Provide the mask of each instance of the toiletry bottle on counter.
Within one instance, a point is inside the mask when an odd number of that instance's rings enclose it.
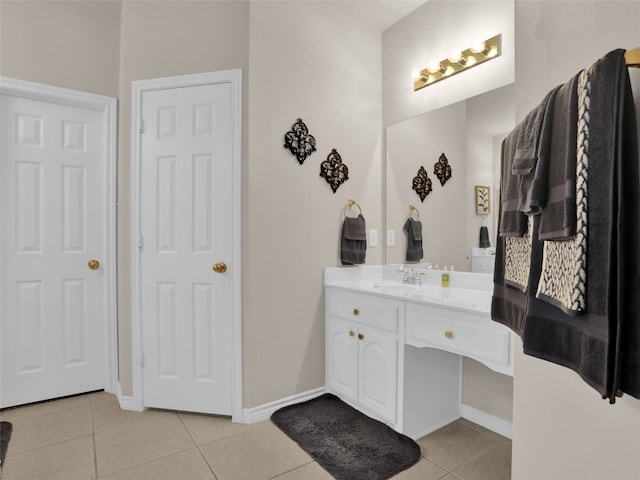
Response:
[[[448,287],[449,285],[449,274],[447,270],[447,269],[446,265],[442,274],[442,278],[441,285],[444,287]]]

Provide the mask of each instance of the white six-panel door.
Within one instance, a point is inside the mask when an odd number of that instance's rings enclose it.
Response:
[[[0,322],[1,352],[0,408],[104,388],[109,386],[109,337],[111,302],[109,296],[108,273],[113,267],[108,251],[109,171],[108,118],[102,110],[2,93],[1,202],[2,206],[1,317]]]
[[[141,96],[140,144],[140,236],[138,243],[140,262],[140,309],[141,321],[144,406],[229,415],[232,411],[232,384],[234,312],[233,307],[233,280],[237,266],[233,264],[232,116],[230,83],[204,85],[144,91]]]

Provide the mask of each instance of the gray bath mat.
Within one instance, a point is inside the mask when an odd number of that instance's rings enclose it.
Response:
[[[382,423],[372,419],[351,407],[332,394],[325,394],[312,400],[280,409],[272,415],[271,420],[337,480],[386,480],[415,464],[420,459],[420,448],[415,441],[399,433]]]
[[[12,431],[12,425],[10,422],[2,421],[0,424],[0,479],[2,475],[2,469],[4,465],[9,443],[11,437]]]

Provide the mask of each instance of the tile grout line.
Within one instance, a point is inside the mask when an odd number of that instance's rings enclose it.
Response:
[[[218,477],[213,469],[213,466],[209,464],[200,447],[187,426],[179,412],[176,412],[176,414],[181,423],[187,432],[189,436],[193,442],[199,454],[207,466],[207,467],[212,474],[215,480],[218,480]]]
[[[94,412],[94,404],[93,400],[89,397],[89,401],[91,408],[92,434],[93,448],[94,470],[96,480],[98,479],[98,459],[96,441],[95,417]]]
[[[298,466],[284,472],[282,472],[266,480],[274,480],[294,471],[299,470],[299,469],[311,464],[316,463],[316,461],[311,458],[311,461]]]

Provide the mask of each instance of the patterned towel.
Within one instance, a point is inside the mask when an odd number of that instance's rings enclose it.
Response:
[[[589,100],[588,96],[591,88],[591,69],[587,69],[579,74],[578,85],[578,100],[577,157],[575,169],[576,189],[575,201],[576,213],[576,234],[567,240],[549,241],[544,241],[542,273],[537,291],[537,297],[551,303],[569,314],[582,314],[586,309],[586,287],[587,273],[586,268],[587,256],[588,220],[587,216],[588,194],[588,151],[590,116]],[[541,216],[541,230],[544,223]]]

